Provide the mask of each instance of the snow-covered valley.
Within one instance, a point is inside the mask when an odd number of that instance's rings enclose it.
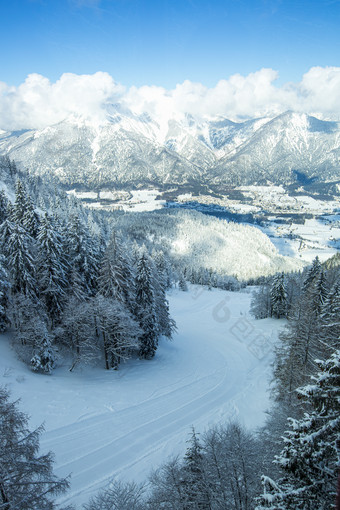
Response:
[[[168,456],[184,452],[191,425],[201,432],[209,425],[237,419],[251,429],[264,423],[266,410],[269,406],[269,386],[273,348],[279,331],[285,325],[283,320],[267,319],[255,321],[249,314],[251,294],[249,290],[242,292],[209,291],[205,287],[191,286],[188,293],[174,289],[169,296],[171,314],[177,322],[178,330],[172,342],[162,341],[154,359],[150,361],[131,360],[117,371],[106,371],[101,368],[86,368],[70,373],[67,364],[56,369],[51,376],[33,373],[16,358],[4,336],[0,340],[0,376],[3,384],[7,385],[13,397],[21,399],[21,409],[31,415],[30,426],[37,426],[44,422],[45,430],[41,439],[42,451],[52,450],[56,456],[56,474],[60,476],[71,474],[71,489],[62,500],[75,503],[78,507],[113,477],[143,481],[151,470],[166,460]]]
[[[243,194],[237,199],[231,199],[226,196],[221,198],[205,195],[194,195],[190,193],[176,196],[175,201],[169,202],[163,199],[163,193],[158,189],[147,189],[131,191],[87,193],[71,190],[67,194],[76,196],[87,207],[96,209],[117,210],[136,213],[146,211],[160,210],[165,207],[172,208],[194,210],[229,221],[247,224],[257,227],[268,236],[280,255],[291,257],[304,264],[310,264],[316,255],[323,261],[335,254],[340,249],[340,225],[339,221],[340,201],[338,195],[331,200],[324,200],[305,195],[291,195],[281,186],[244,186],[234,189]]]

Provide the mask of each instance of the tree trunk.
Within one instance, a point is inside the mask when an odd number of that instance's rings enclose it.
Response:
[[[4,509],[2,510],[10,510],[10,504],[4,488],[3,482],[0,482],[0,493],[3,505],[0,506]]]
[[[107,340],[105,332],[104,331],[102,332],[103,336],[104,351],[105,361],[105,367],[108,371],[110,369],[109,362],[109,355],[107,347]]]

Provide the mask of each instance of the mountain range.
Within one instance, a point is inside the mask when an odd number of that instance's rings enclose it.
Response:
[[[305,114],[289,111],[273,118],[264,117],[242,122],[233,122],[225,118],[209,119],[198,119],[191,115],[170,118],[165,122],[146,114],[138,115],[117,105],[111,105],[106,108],[104,121],[99,122],[86,118],[70,117],[59,123],[39,130],[27,130],[11,132],[0,131],[0,154],[7,154],[19,165],[27,168],[36,175],[55,174],[67,188],[76,187],[87,190],[96,190],[108,188],[131,188],[151,185],[163,188],[174,186],[206,186],[219,190],[237,185],[266,184],[287,185],[313,183],[335,183],[340,181],[340,123],[320,120]]]

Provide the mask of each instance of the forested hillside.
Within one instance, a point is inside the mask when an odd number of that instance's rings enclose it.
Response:
[[[170,339],[175,325],[169,314],[165,292],[168,282],[164,260],[158,252],[151,258],[145,247],[134,246],[111,229],[104,217],[83,209],[76,200],[57,190],[54,180],[43,182],[18,171],[14,163],[4,157],[1,162],[3,188],[0,195],[1,289],[1,329],[12,328],[15,348],[22,360],[29,364],[33,370],[51,372],[60,357],[71,356],[71,371],[78,363],[91,363],[100,358],[106,369],[118,367],[119,363],[135,354],[146,359],[153,357],[162,334]]]
[[[187,281],[231,290],[239,289],[248,279],[298,267],[292,259],[280,256],[268,237],[256,228],[229,223],[192,211],[165,211],[142,214],[108,213],[87,210],[74,198],[61,191],[53,177],[42,180],[17,169],[16,164],[7,157],[0,160],[1,176],[0,212],[1,286],[1,330],[9,327],[13,330],[15,347],[21,359],[35,370],[50,372],[60,358],[71,357],[70,369],[79,364],[98,362],[101,358],[104,368],[118,368],[121,361],[135,355],[152,359],[161,336],[171,338],[175,325],[169,314],[165,291],[176,283],[185,289]]]

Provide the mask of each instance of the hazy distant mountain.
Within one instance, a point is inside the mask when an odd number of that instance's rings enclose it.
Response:
[[[118,105],[112,105],[108,110],[106,123],[97,124],[87,119],[69,118],[58,124],[39,130],[0,133],[0,150],[2,154],[9,153],[10,157],[36,174],[55,173],[66,186],[80,185],[89,189],[108,186],[169,185],[201,183],[219,185],[261,184],[265,183],[288,184],[302,178],[315,179],[319,182],[340,180],[340,123],[322,121],[304,114],[287,112],[275,118],[265,118],[236,123],[224,118],[213,120],[198,120],[190,115],[161,123],[147,115],[137,115],[123,109]]]

